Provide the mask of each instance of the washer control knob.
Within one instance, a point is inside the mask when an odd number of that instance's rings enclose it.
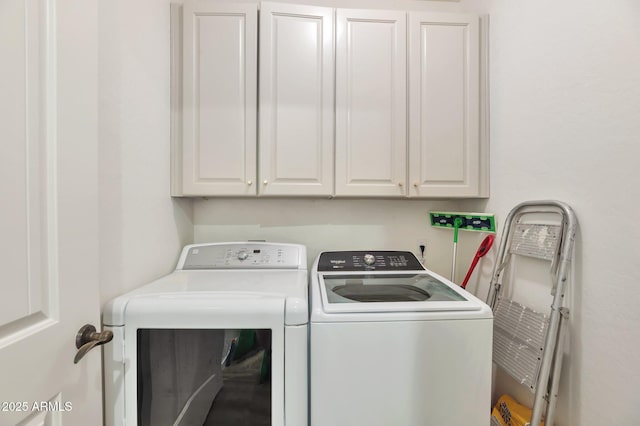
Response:
[[[373,265],[375,262],[375,256],[370,254],[365,254],[363,259],[366,265]]]
[[[242,261],[247,259],[248,258],[248,254],[245,250],[238,252],[237,257],[238,259]]]

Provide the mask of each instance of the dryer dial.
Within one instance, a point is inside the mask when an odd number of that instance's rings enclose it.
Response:
[[[375,262],[375,256],[371,254],[365,254],[363,258],[365,264],[368,265],[373,265]]]

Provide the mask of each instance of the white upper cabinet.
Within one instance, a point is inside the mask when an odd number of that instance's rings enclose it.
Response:
[[[256,193],[256,134],[257,36],[257,4],[230,4],[202,1],[186,1],[183,8],[182,89],[182,139],[181,158],[174,158],[174,178],[181,175],[183,185],[174,185],[174,195],[252,195]],[[174,72],[181,67],[175,65],[178,59],[174,57]],[[173,99],[174,107],[181,103]]]
[[[336,20],[337,29],[336,42],[336,175],[335,195],[340,196],[381,196],[390,197],[406,195],[406,152],[407,142],[406,129],[407,125],[406,106],[407,89],[406,78],[406,13],[402,11],[348,10],[338,8]]]
[[[486,189],[486,149],[483,145],[486,141],[481,137],[480,114],[480,28],[478,16],[458,14],[411,13],[409,15],[409,88],[409,182],[410,196],[421,197],[464,197],[483,196]]]
[[[331,195],[333,191],[334,86],[333,9],[329,8],[276,3],[262,2],[260,16],[260,53],[259,156],[259,194],[264,195]]]
[[[261,2],[258,26],[258,4],[186,0],[183,6],[172,4],[172,196],[298,196],[459,198],[488,196],[488,155],[486,25],[477,15],[334,8],[271,2]]]

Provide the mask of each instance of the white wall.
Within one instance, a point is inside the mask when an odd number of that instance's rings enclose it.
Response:
[[[175,266],[180,248],[193,240],[192,208],[190,200],[170,199],[169,166],[169,2],[153,0],[112,0],[99,3],[99,115],[100,253],[101,303],[171,271]]]
[[[214,200],[197,200],[194,204],[195,242],[228,241],[254,239],[265,239],[269,241],[298,243],[306,245],[310,264],[322,250],[355,250],[378,249],[409,250],[419,255],[419,240],[427,241],[426,266],[448,278],[451,271],[451,251],[453,235],[452,231],[429,227],[429,210],[451,211],[455,203],[440,201],[393,200],[295,199],[219,199]],[[459,238],[461,243],[469,236],[463,235]],[[470,259],[459,259],[468,265]]]
[[[462,203],[467,208],[492,210],[502,221],[513,206],[524,200],[545,199],[564,200],[575,209],[581,227],[577,240],[574,282],[568,296],[571,307],[570,343],[562,383],[557,424],[589,426],[638,424],[640,365],[640,274],[637,245],[640,229],[637,219],[640,212],[638,162],[640,148],[640,2],[633,0],[598,1],[494,0],[490,4],[491,148],[491,197],[489,201]],[[515,388],[504,380],[499,386],[498,392]]]

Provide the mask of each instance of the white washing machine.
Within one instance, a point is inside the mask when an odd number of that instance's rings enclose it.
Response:
[[[107,425],[161,426],[166,425],[214,425],[218,424],[292,426],[306,425],[308,421],[307,349],[308,345],[308,280],[305,247],[300,245],[253,242],[190,245],[184,248],[175,271],[168,275],[111,301],[103,311],[103,326],[114,333],[113,341],[104,346],[105,389],[105,417]]]
[[[489,425],[490,411],[492,331],[492,313],[487,305],[469,293],[442,277],[423,268],[413,253],[398,251],[322,252],[315,262],[311,273],[310,364],[310,426],[390,426],[430,426]]]

